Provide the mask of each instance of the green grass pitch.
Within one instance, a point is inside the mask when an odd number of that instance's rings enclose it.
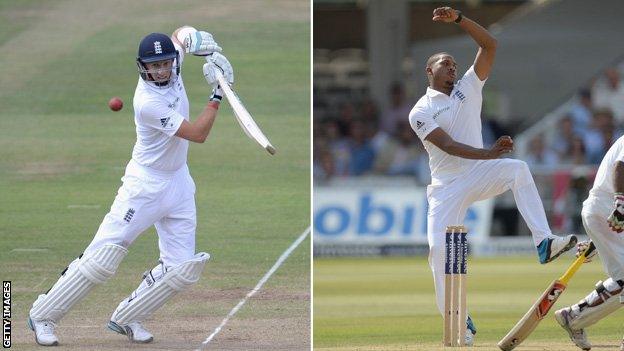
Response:
[[[366,258],[314,259],[314,350],[443,350],[441,344],[443,327],[442,319],[435,306],[432,275],[425,257],[411,258]],[[470,258],[468,263],[467,292],[468,309],[476,323],[478,331],[475,340],[475,350],[498,350],[496,344],[518,321],[552,281],[562,274],[572,261],[572,257],[566,255],[547,265],[539,265],[536,257]],[[556,309],[575,303],[585,296],[594,286],[595,282],[605,278],[600,261],[596,260],[581,267],[553,308],[532,334],[517,350],[580,350],[569,341],[567,334],[554,320],[553,314]],[[595,349],[618,349],[624,330],[621,323],[623,314],[620,310],[586,330]]]
[[[190,144],[189,166],[197,186],[197,251],[208,251],[212,256],[198,284],[166,305],[146,323],[157,339],[148,349],[196,349],[234,306],[249,292],[293,241],[309,226],[310,196],[310,5],[308,1],[165,1],[77,0],[43,1],[0,1],[0,209],[0,276],[13,282],[13,349],[39,349],[25,323],[32,302],[55,282],[63,268],[87,247],[114,198],[135,140],[132,99],[138,78],[135,61],[139,39],[151,32],[171,32],[185,23],[212,33],[235,68],[235,88],[252,115],[279,152],[272,157],[242,132],[227,102],[223,103],[214,127],[205,144]],[[310,238],[298,247],[255,297],[251,298],[211,344],[214,349],[307,350],[310,344]],[[117,273],[107,284],[97,287],[64,318],[57,332],[64,350],[122,349],[130,348],[127,339],[104,328],[116,305],[139,284],[143,272],[156,264],[158,253],[156,233],[152,228],[137,239]],[[211,92],[201,73],[203,58],[186,56],[182,73],[190,101],[191,121],[203,108]],[[112,96],[120,96],[126,104],[121,112],[111,112],[106,104]]]

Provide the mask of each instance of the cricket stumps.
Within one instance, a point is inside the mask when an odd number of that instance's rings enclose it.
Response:
[[[445,262],[445,286],[444,331],[443,342],[444,346],[456,347],[465,345],[467,312],[466,305],[466,281],[468,248],[466,236],[467,232],[466,228],[461,225],[446,227]]]

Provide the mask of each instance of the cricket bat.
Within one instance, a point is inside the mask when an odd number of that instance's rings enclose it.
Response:
[[[533,331],[539,323],[545,316],[566,288],[570,280],[584,262],[586,257],[596,249],[592,241],[586,251],[576,259],[561,277],[553,281],[536,302],[509,332],[504,338],[499,341],[498,346],[501,350],[506,351],[512,350],[526,339]]]
[[[234,112],[234,114],[239,124],[247,136],[257,142],[263,148],[272,155],[276,154],[276,149],[260,129],[253,119],[251,115],[247,110],[238,96],[225,79],[222,74],[217,74],[217,79]]]

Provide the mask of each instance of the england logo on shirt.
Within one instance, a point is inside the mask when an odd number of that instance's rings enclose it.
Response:
[[[124,221],[128,222],[129,223],[135,213],[135,210],[133,208],[129,208],[124,217]]]
[[[462,91],[456,90],[454,94],[454,96],[461,100],[462,101],[466,100],[465,99],[465,95],[461,92]]]

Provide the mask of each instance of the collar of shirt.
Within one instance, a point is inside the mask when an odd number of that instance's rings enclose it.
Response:
[[[160,88],[156,86],[153,84],[147,82],[141,78],[139,78],[140,84],[141,84],[146,88],[161,95],[166,95],[174,86],[177,82],[170,86],[165,88]]]
[[[429,87],[427,87],[426,95],[432,98],[439,97],[444,97],[449,98],[451,97],[441,92],[436,90]]]

